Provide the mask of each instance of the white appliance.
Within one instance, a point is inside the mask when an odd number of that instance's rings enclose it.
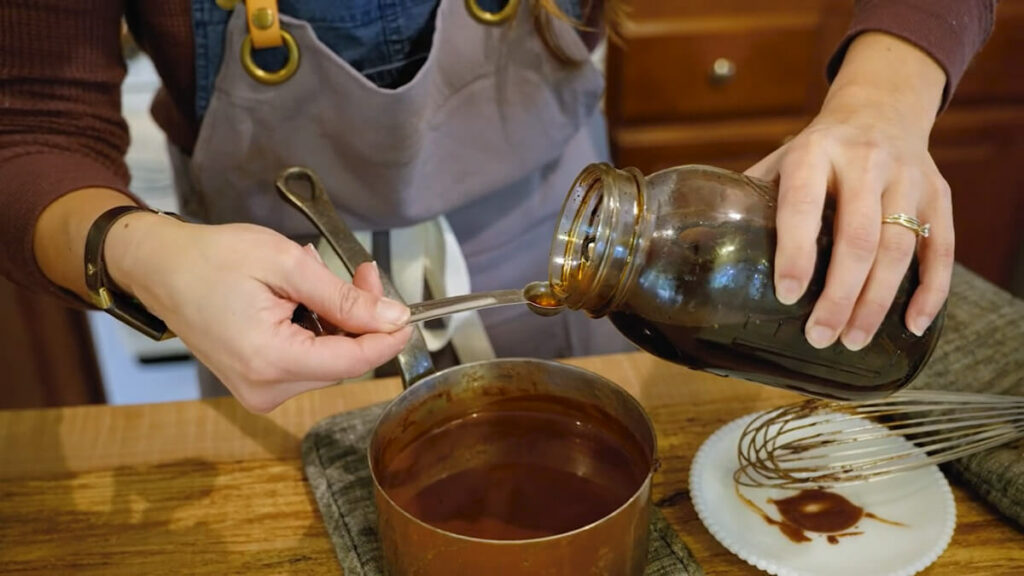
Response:
[[[161,342],[155,342],[122,324],[104,312],[93,311],[87,313],[107,400],[111,404],[133,404],[194,399],[199,397],[196,362],[184,345],[177,339]],[[131,140],[126,159],[132,178],[131,190],[153,208],[176,211],[177,205],[164,134],[151,118],[149,108],[160,81],[152,62],[144,54],[129,59],[127,75],[122,86],[122,111],[130,130]]]

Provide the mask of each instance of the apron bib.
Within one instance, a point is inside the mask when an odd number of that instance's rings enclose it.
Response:
[[[320,42],[308,23],[281,14],[281,27],[292,35],[302,56],[297,72],[281,85],[265,85],[251,78],[238,57],[247,32],[244,8],[236,9],[227,22],[222,62],[192,157],[187,161],[188,179],[179,179],[182,211],[207,223],[248,222],[267,226],[293,238],[314,237],[315,229],[277,195],[273,182],[280,170],[293,165],[307,166],[318,173],[342,218],[356,231],[399,229],[422,248],[395,245],[403,233],[392,234],[392,254],[413,253],[393,260],[392,278],[404,278],[402,262],[420,262],[435,298],[468,291],[515,288],[547,277],[548,252],[563,198],[580,168],[600,159],[586,128],[596,110],[603,87],[602,75],[590,62],[583,42],[569,24],[549,18],[546,25],[559,43],[559,52],[581,62],[570,66],[554,56],[538,34],[527,2],[513,20],[502,26],[484,26],[470,17],[462,0],[441,0],[437,9],[433,42],[426,60],[411,81],[395,89],[379,88]],[[631,347],[606,320],[593,320],[578,312],[543,319],[522,306],[489,310],[479,313],[495,354],[504,356],[559,357],[621,351]],[[399,289],[409,303],[421,299],[423,279],[414,270]],[[445,267],[464,264],[468,277],[459,283]],[[490,346],[466,354],[491,355]]]

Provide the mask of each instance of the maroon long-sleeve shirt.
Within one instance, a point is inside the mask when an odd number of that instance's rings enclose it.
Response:
[[[26,288],[62,294],[40,271],[33,254],[33,233],[36,220],[45,207],[64,194],[86,187],[104,187],[127,192],[130,178],[124,162],[129,132],[120,112],[120,86],[126,71],[120,44],[121,18],[125,16],[138,43],[151,57],[164,83],[152,106],[153,115],[173,143],[185,151],[192,150],[199,127],[194,111],[195,76],[190,0],[6,0],[0,4],[0,246],[0,273]],[[831,60],[828,72],[833,77],[852,38],[867,30],[884,31],[906,39],[930,54],[944,69],[947,77],[946,100],[951,96],[969,62],[992,32],[996,0],[858,0],[849,32]]]

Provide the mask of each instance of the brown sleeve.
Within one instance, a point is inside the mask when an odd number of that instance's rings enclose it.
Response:
[[[946,73],[947,81],[942,100],[942,110],[946,107],[970,61],[987,40],[993,28],[997,0],[857,0],[853,19],[847,34],[829,61],[827,73],[830,82],[836,76],[850,43],[863,31],[881,31],[900,37],[918,46],[936,60]]]
[[[128,130],[120,112],[120,87],[125,71],[120,44],[121,0],[6,0],[0,4],[0,247],[0,274],[29,289],[57,294],[64,294],[44,276],[36,262],[33,250],[33,235],[38,216],[52,201],[71,191],[87,187],[106,187],[126,192],[129,178],[123,159],[128,143]]]

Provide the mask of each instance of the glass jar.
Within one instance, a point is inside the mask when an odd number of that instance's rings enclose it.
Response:
[[[803,328],[822,289],[831,252],[834,209],[830,202],[824,210],[814,274],[804,295],[793,305],[780,304],[773,289],[777,187],[773,183],[708,166],[692,165],[675,167],[645,177],[635,169],[618,170],[606,164],[593,164],[582,170],[565,201],[550,255],[549,280],[554,291],[570,309],[582,309],[595,318],[607,315],[620,332],[644,350],[672,362],[717,374],[758,382],[814,396],[848,400],[882,397],[903,388],[917,375],[933,351],[944,321],[944,310],[920,338],[904,327],[905,310],[918,283],[917,259],[913,261],[880,328],[870,343],[860,351],[851,351],[838,342],[824,349],[815,349],[806,340]]]

